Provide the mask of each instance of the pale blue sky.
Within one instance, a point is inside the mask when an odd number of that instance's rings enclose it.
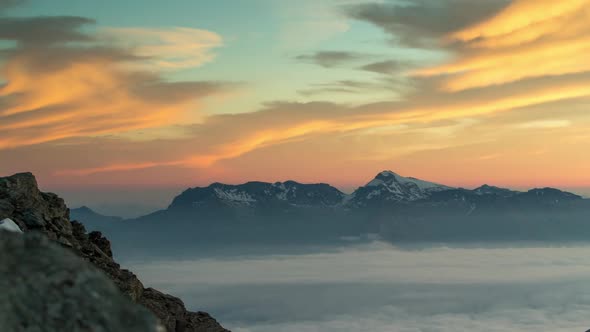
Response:
[[[589,47],[590,24],[577,13],[589,11],[590,4],[566,0],[558,23],[537,0],[402,0],[214,0],[147,1],[143,0],[0,0],[0,6],[18,2],[23,4],[0,14],[4,17],[0,40],[6,51],[0,63],[0,80],[6,84],[0,103],[9,107],[1,117],[0,151],[5,155],[0,174],[30,170],[52,189],[182,187],[221,182],[296,180],[303,182],[326,182],[348,189],[362,184],[383,169],[454,186],[478,186],[484,183],[512,187],[553,186],[563,188],[585,188],[589,187],[587,146],[590,121],[587,110],[589,67],[579,47]],[[527,17],[532,10],[545,25],[558,24],[580,30],[564,37],[565,31],[534,24],[524,27],[518,17]],[[88,25],[70,15],[96,19],[97,25]]]
[[[393,47],[386,34],[371,24],[350,19],[342,15],[342,7],[348,4],[363,2],[362,0],[300,1],[290,4],[285,1],[259,0],[226,0],[206,1],[176,0],[164,2],[151,0],[101,1],[55,0],[31,0],[23,6],[15,9],[10,13],[21,16],[68,15],[94,18],[97,22],[97,28],[165,28],[183,27],[207,30],[223,37],[223,46],[213,50],[216,59],[197,68],[188,68],[168,73],[169,77],[175,80],[197,80],[230,81],[238,83],[236,91],[222,100],[209,100],[206,112],[211,114],[251,112],[261,108],[263,103],[277,100],[302,102],[320,100],[359,104],[396,99],[398,92],[395,87],[373,88],[383,83],[379,74],[358,70],[360,66],[373,62],[392,60],[399,61],[435,61],[440,54]],[[326,68],[296,60],[297,56],[320,51],[344,51],[364,54],[363,58],[337,68]],[[306,93],[323,87],[328,89],[339,81],[355,81],[370,86],[360,94],[334,91],[326,91],[319,93]]]

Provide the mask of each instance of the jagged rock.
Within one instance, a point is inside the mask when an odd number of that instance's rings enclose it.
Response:
[[[104,253],[108,256],[112,258],[113,257],[111,247],[110,241],[103,236],[101,232],[95,231],[94,232],[90,232],[88,235],[90,241],[94,244]]]
[[[34,232],[23,234],[0,231],[0,288],[2,292],[0,299],[0,322],[3,331],[73,331],[90,331],[94,332],[118,331],[157,332],[159,324],[156,318],[145,308],[132,302],[122,294],[108,278],[96,268],[67,250],[57,245],[41,234]]]
[[[38,188],[35,177],[30,173],[20,173],[10,177],[0,178],[0,218],[11,218],[23,231],[38,230],[46,234],[49,238],[57,241],[65,245],[72,246],[71,229],[71,225],[69,221],[69,212],[63,199],[52,193],[42,193]]]
[[[10,218],[26,233],[30,231],[37,231],[45,234],[47,238],[56,241],[62,245],[71,249],[74,253],[88,261],[101,270],[113,281],[118,288],[132,300],[142,304],[154,313],[166,327],[169,332],[230,332],[218,324],[209,314],[188,312],[180,299],[156,291],[152,289],[145,289],[140,280],[130,271],[123,269],[113,260],[110,242],[99,233],[95,232],[88,234],[81,223],[69,220],[69,211],[63,200],[54,194],[39,192],[35,178],[31,173],[21,173],[8,177],[0,178],[0,219]]]
[[[184,308],[183,302],[177,298],[160,292],[151,288],[146,288],[140,302],[148,308],[158,316],[166,316],[166,320],[162,321],[163,325],[170,331],[183,332],[193,331],[208,332],[220,332],[225,331],[220,329],[219,324],[209,314],[202,312],[187,312]]]

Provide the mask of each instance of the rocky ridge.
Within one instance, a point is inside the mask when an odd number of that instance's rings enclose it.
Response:
[[[68,209],[63,199],[54,194],[41,192],[38,187],[35,177],[30,173],[22,173],[0,179],[0,220],[8,218],[14,221],[23,232],[41,232],[48,238],[70,249],[78,255],[91,263],[110,277],[122,292],[135,302],[143,305],[157,316],[169,332],[228,332],[216,322],[209,314],[202,312],[188,312],[180,299],[160,292],[151,288],[145,288],[139,279],[130,271],[122,268],[113,260],[110,242],[100,232],[92,232],[88,234],[81,223],[74,221],[70,221]]]

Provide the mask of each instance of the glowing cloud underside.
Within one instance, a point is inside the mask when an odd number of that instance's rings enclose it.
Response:
[[[491,19],[448,36],[448,40],[462,42],[467,50],[453,62],[439,66],[416,71],[417,76],[427,76],[450,75],[442,87],[449,91],[456,91],[502,84],[527,79],[546,76],[553,76],[586,72],[590,70],[590,65],[586,56],[590,50],[590,2],[583,0],[557,1],[519,0],[509,6]]]

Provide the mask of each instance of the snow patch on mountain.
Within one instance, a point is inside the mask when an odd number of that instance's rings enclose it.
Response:
[[[280,182],[277,182],[271,185],[274,189],[279,191],[275,194],[275,195],[277,199],[284,201],[288,201],[288,195],[291,191],[292,193],[294,198],[296,195],[295,193],[297,188],[295,185],[288,187],[284,183]]]
[[[247,192],[241,191],[235,188],[229,189],[224,190],[220,188],[215,188],[214,191],[216,196],[221,199],[227,201],[231,203],[235,203],[243,205],[248,205],[257,201],[249,194]]]

